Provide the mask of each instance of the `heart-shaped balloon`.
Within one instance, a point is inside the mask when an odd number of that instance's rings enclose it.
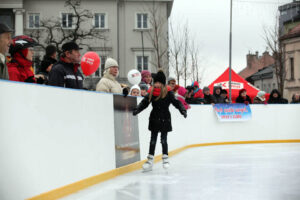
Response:
[[[81,66],[83,73],[87,76],[91,75],[92,74],[99,68],[100,64],[100,58],[96,52],[88,52],[84,54],[81,60]]]

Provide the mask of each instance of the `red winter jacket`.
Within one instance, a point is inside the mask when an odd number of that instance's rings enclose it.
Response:
[[[32,66],[32,61],[30,61],[24,58],[20,53],[16,53],[10,62],[8,63],[7,64],[9,76],[9,80],[23,82],[36,82],[33,71]]]
[[[199,85],[197,81],[195,81],[192,85],[193,89],[196,85],[198,88],[196,91],[194,88],[194,94],[193,98],[204,98],[204,93],[203,95],[202,89],[199,88]]]

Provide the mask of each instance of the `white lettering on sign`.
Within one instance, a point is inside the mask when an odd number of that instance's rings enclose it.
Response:
[[[137,77],[141,74],[139,73],[134,73],[130,75],[133,77]]]
[[[94,61],[95,60],[91,58],[87,58],[86,63],[92,65],[93,65]]]
[[[233,82],[232,80],[231,84],[231,88],[234,89],[242,89],[244,88],[244,84],[239,82]],[[214,86],[221,86],[223,90],[224,89],[229,89],[229,81],[225,81],[227,82],[223,82],[215,83]]]

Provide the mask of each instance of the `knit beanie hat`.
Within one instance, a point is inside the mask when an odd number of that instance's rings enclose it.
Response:
[[[145,84],[141,84],[139,85],[141,90],[145,90],[148,91],[148,86]]]
[[[107,59],[105,63],[105,69],[107,69],[111,67],[115,67],[113,66],[119,67],[118,63],[117,62],[117,61],[112,58],[107,58]]]
[[[147,76],[151,76],[151,72],[147,70],[143,70],[141,73],[143,83],[144,81],[145,83],[145,77]]]
[[[208,91],[210,91],[209,87],[204,87],[203,90],[203,92]]]
[[[166,83],[166,77],[163,71],[161,70],[159,70],[155,76],[154,79],[154,83],[157,82],[159,82],[163,84],[164,86]]]
[[[139,91],[139,95],[141,95],[141,90],[139,86],[137,85],[133,85],[130,90],[129,94],[130,96],[133,89],[138,89]]]
[[[263,101],[266,99],[262,97],[266,94],[264,91],[260,91],[257,93],[257,97],[261,100]]]
[[[175,81],[176,83],[176,78],[175,78],[171,76],[169,77],[168,78],[168,83],[171,81]]]

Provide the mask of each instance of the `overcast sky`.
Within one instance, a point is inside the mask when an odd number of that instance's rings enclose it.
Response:
[[[184,20],[188,21],[189,27],[192,34],[196,35],[198,45],[199,45],[201,57],[201,66],[206,68],[204,75],[204,80],[200,87],[202,87],[209,84],[219,76],[229,65],[229,26],[230,0],[174,0],[174,3],[171,16],[173,20],[180,22]],[[259,51],[260,56],[266,49],[266,45],[263,36],[263,27],[274,27],[276,16],[278,13],[278,6],[291,2],[293,0],[233,0],[233,39],[232,62],[232,67],[237,73],[246,67],[246,55],[248,52],[255,53],[255,51]]]

